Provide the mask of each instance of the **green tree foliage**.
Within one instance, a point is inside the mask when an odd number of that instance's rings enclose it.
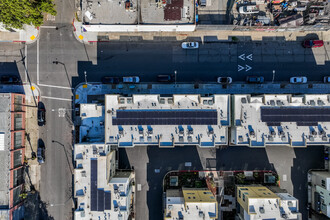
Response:
[[[4,23],[7,28],[13,28],[22,29],[24,24],[33,25],[38,27],[43,24],[44,13],[48,13],[55,16],[57,12],[56,13],[55,6],[52,0],[0,0],[0,22]]]

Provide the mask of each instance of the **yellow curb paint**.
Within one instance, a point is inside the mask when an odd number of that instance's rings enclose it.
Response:
[[[36,38],[33,34],[30,38],[32,40],[34,40]]]
[[[75,99],[79,99],[79,95],[77,93],[75,96]]]
[[[84,83],[83,88],[87,88],[87,84],[85,84]]]
[[[79,35],[79,39],[83,40],[84,37],[81,35]]]
[[[35,89],[35,87],[33,86],[31,86],[31,90],[34,91]]]

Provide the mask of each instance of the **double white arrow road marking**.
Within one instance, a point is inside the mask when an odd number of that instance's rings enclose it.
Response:
[[[246,72],[252,69],[252,67],[248,65],[245,65],[245,67],[240,65],[238,65],[238,72],[245,69]]]
[[[239,59],[243,60],[244,62],[245,60],[245,58],[250,60],[251,62],[253,59],[253,54],[248,54],[250,55],[245,56],[245,54],[241,54],[239,57]]]

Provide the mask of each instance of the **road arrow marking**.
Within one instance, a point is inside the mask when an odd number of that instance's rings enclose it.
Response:
[[[245,54],[242,54],[238,57],[241,59],[244,61],[245,61]]]
[[[248,65],[246,65],[246,71],[245,69],[246,72],[252,69],[252,67]]]
[[[238,72],[244,69],[244,67],[240,65],[238,65]]]
[[[247,56],[246,57],[246,58],[252,61],[252,56],[254,55],[251,54]]]

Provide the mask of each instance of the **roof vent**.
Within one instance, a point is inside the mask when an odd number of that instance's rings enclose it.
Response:
[[[241,98],[241,102],[244,104],[247,103],[247,102],[246,98]]]
[[[270,141],[274,141],[274,140],[273,136],[268,136],[268,140]]]
[[[264,207],[259,207],[259,209],[260,213],[264,214],[265,212]]]

